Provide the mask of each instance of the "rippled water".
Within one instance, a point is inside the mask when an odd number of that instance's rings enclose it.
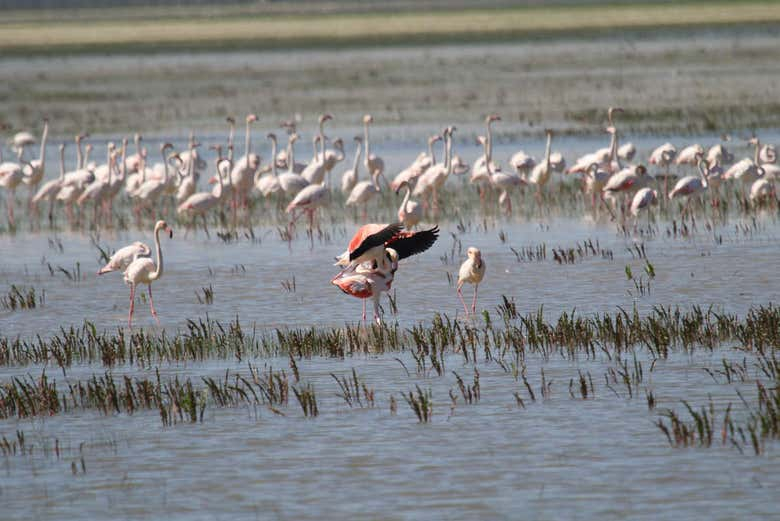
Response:
[[[527,360],[529,380],[538,389],[541,368],[553,383],[551,397],[518,407],[512,394],[523,387],[494,363],[479,363],[482,402],[450,409],[448,391],[456,386],[452,370],[470,380],[474,369],[455,356],[449,357],[444,377],[410,377],[395,357],[414,367],[410,354],[299,361],[300,372],[317,388],[321,416],[307,421],[292,401],[281,417],[264,408],[208,409],[204,423],[162,428],[157,411],[107,417],[91,412],[75,412],[52,418],[0,422],[0,433],[11,439],[19,428],[33,441],[57,438],[64,447],[62,458],[41,454],[3,458],[0,488],[5,519],[104,519],[107,511],[124,519],[319,519],[323,518],[386,519],[477,518],[589,519],[734,518],[777,516],[777,447],[770,442],[764,457],[744,456],[731,447],[677,450],[670,449],[643,397],[614,396],[599,380],[610,360]],[[658,235],[645,240],[616,233],[614,225],[576,218],[486,220],[472,214],[462,233],[454,222],[441,222],[442,236],[432,250],[402,263],[395,282],[399,312],[385,317],[404,326],[430,321],[436,312],[463,313],[447,274],[455,275],[467,246],[481,247],[489,270],[480,290],[480,308],[493,310],[503,295],[515,299],[521,314],[543,308],[550,318],[574,309],[583,314],[635,307],[646,313],[655,305],[708,306],[739,314],[775,299],[778,227],[773,215],[759,215],[756,221],[736,217],[710,231],[701,220],[698,232],[685,239],[666,235],[669,223],[658,223]],[[244,240],[228,244],[177,229],[173,240],[163,239],[165,274],[153,287],[163,330],[176,331],[193,318],[238,319],[256,328],[338,325],[359,320],[360,301],[344,295],[328,282],[336,272],[332,262],[357,224],[324,225],[330,239],[281,241],[274,226],[255,226],[256,242]],[[45,306],[32,311],[0,312],[0,333],[5,337],[55,334],[59,327],[90,320],[103,330],[125,325],[129,292],[118,273],[97,277],[98,253],[84,234],[43,232],[0,236],[0,290],[14,283],[45,290]],[[701,369],[743,355],[725,348],[711,354],[673,355],[644,377],[661,407],[678,407],[681,399],[703,405],[710,396],[719,407],[738,400],[734,386],[717,384]],[[329,373],[346,374],[354,367],[376,393],[377,408],[348,409]],[[247,373],[246,363],[216,362],[163,365],[163,375],[221,377],[226,369]],[[434,420],[420,426],[401,396],[418,384],[434,396]],[[565,266],[552,261],[552,248],[573,248],[587,239],[612,254],[610,258],[594,255]],[[627,264],[638,278],[645,263],[629,251],[641,242],[656,272],[649,294],[641,295],[626,275]],[[570,399],[567,385],[578,369],[595,374],[595,400]],[[547,245],[546,261],[519,262],[510,248],[533,247]],[[101,236],[100,243],[117,247],[137,239],[152,242],[148,233],[132,232]],[[52,367],[49,374],[64,381],[103,373],[98,365],[71,368],[66,379]],[[155,328],[146,303],[139,300],[135,313],[138,327]],[[41,367],[3,368],[0,378],[40,373]],[[212,305],[199,304],[195,293],[210,285],[215,297]],[[78,261],[83,278],[71,282],[56,266],[72,270]],[[395,145],[404,152],[392,160],[400,165],[414,156],[417,149]],[[287,367],[287,359],[254,360],[255,364]],[[113,373],[152,376],[152,372],[118,367]],[[397,416],[388,409],[391,394],[398,402]],[[580,140],[572,149],[586,149],[591,143]],[[282,288],[295,277],[295,292]]]

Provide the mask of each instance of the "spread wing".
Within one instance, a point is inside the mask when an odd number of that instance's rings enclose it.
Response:
[[[399,260],[406,258],[413,255],[421,253],[427,250],[434,244],[438,237],[439,232],[438,225],[428,230],[424,230],[404,237],[400,237],[391,241],[387,246],[394,249],[398,254]]]
[[[382,246],[389,241],[395,236],[399,234],[403,228],[403,223],[393,223],[373,234],[368,236],[361,242],[360,246],[351,252],[349,257],[350,261],[357,259],[364,253],[373,248],[378,246]]]

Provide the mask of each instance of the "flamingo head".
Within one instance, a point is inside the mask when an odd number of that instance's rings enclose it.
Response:
[[[327,121],[332,120],[333,120],[333,115],[329,113],[324,113],[326,114],[322,114],[319,118],[319,123],[321,124]]]
[[[370,114],[365,114],[363,118],[363,122],[364,124],[368,124],[373,123],[373,116]]]
[[[480,263],[481,261],[481,252],[478,248],[474,247],[469,247],[467,251],[467,254],[469,259],[473,259],[476,263]]]
[[[168,226],[167,222],[163,220],[158,220],[155,226],[155,234],[160,230],[161,230],[168,233],[170,239],[171,237],[172,240],[173,234],[173,229]]]
[[[488,124],[492,123],[494,121],[501,121],[501,117],[497,114],[491,114],[486,117],[485,123]]]
[[[624,112],[624,109],[619,107],[609,107],[608,112],[608,120],[611,127],[613,124],[613,114],[616,112]]]
[[[246,120],[247,124],[252,123],[258,120],[258,116],[255,114],[249,114],[248,116],[247,114]]]

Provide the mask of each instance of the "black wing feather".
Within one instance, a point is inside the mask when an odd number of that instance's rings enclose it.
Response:
[[[366,237],[359,247],[350,253],[349,260],[351,261],[356,259],[364,253],[374,247],[383,245],[403,230],[403,223],[394,223],[389,225],[380,231]]]
[[[397,239],[391,242],[388,247],[393,248],[398,254],[399,260],[406,258],[413,255],[421,253],[429,249],[437,241],[439,230],[437,225],[431,229],[418,232],[411,236]]]

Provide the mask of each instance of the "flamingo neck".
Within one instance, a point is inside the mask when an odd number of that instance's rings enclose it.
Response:
[[[42,171],[45,163],[45,150],[47,141],[48,133],[48,121],[45,121],[42,136],[40,150],[39,158]]]
[[[402,205],[402,207],[405,213],[409,213],[407,206],[409,202],[411,193],[411,188],[407,182],[406,187],[406,192]]]
[[[166,159],[165,149],[163,149],[162,152],[162,156],[164,168],[164,175],[163,184],[167,184],[168,182],[169,171],[168,169],[169,167],[168,162]]]
[[[60,151],[60,178],[59,176],[60,182],[64,182],[65,170],[65,157],[64,149],[63,147]],[[1,157],[0,161],[2,161]]]
[[[84,166],[84,162],[82,153],[81,140],[82,139],[78,139],[76,140],[77,148],[77,170],[81,170]]]
[[[368,170],[369,167],[370,148],[369,139],[369,124],[366,120],[364,123],[364,141],[365,155],[364,162]]]
[[[277,144],[276,140],[272,140],[271,168],[272,174],[275,178],[277,174],[276,162],[277,148]],[[287,158],[290,162],[290,157],[289,152]],[[288,170],[292,171],[291,170],[290,165],[288,165]]]
[[[492,157],[492,127],[491,125],[492,121],[488,120],[486,124],[487,142],[487,149],[489,152]],[[487,158],[487,153],[486,156]]]
[[[754,163],[759,166],[760,156],[760,142],[757,138],[756,140],[755,147],[754,159]]]
[[[435,165],[436,164],[436,160],[433,147],[433,141],[429,139],[428,144],[428,149],[429,155],[431,159],[431,166]]]
[[[159,236],[160,228],[155,227],[155,231],[156,263],[156,267],[155,271],[150,274],[149,279],[152,281],[159,279],[163,273],[163,257],[161,249],[160,238]]]
[[[552,134],[548,132],[547,137],[547,142],[546,146],[545,159],[546,165],[548,172],[550,169],[550,162],[551,148],[551,144]]]
[[[361,150],[362,148],[359,142],[356,148],[355,156],[353,162],[353,171],[357,174],[359,166],[359,163],[361,155]]]
[[[247,164],[247,169],[249,166],[249,162],[250,146],[251,146],[250,139],[251,141],[250,132],[250,127],[251,123],[248,119],[246,123],[245,138],[245,153]]]

